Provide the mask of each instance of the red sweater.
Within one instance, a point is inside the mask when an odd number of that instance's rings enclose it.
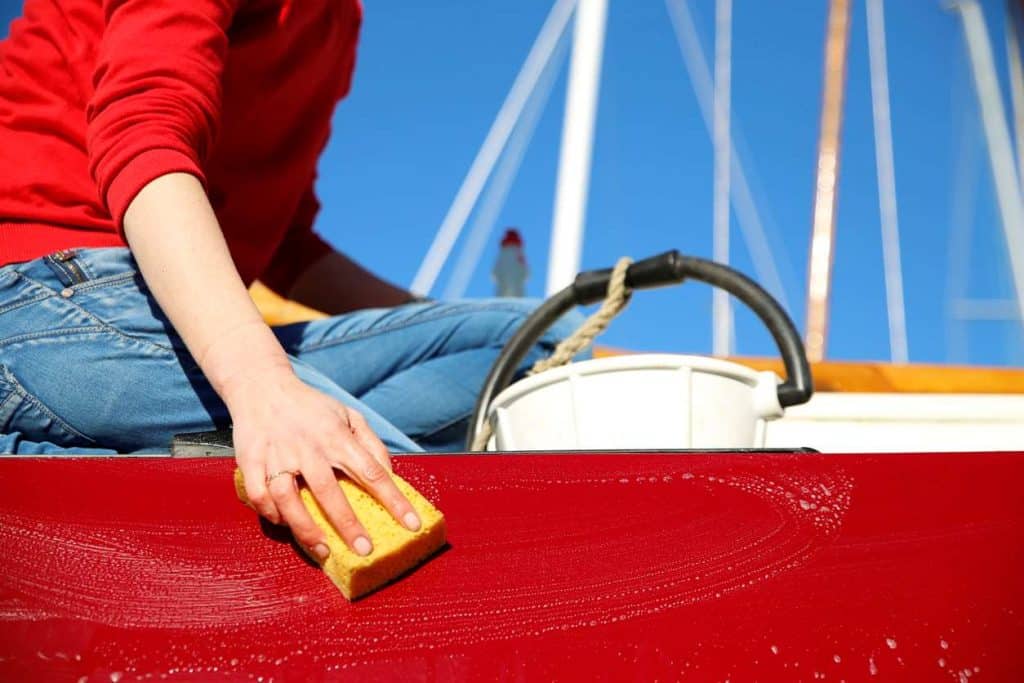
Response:
[[[125,245],[121,224],[127,206],[146,183],[168,172],[188,172],[202,180],[244,282],[259,278],[283,292],[303,269],[330,248],[311,229],[319,205],[312,191],[317,159],[328,137],[333,108],[350,87],[362,10],[357,0],[25,0],[23,18],[13,21],[8,39],[0,43],[0,265],[29,260],[60,249]]]

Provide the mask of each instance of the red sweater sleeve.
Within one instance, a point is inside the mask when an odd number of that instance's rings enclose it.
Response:
[[[239,0],[103,0],[103,11],[106,24],[94,75],[95,91],[86,111],[88,123],[87,144],[91,171],[101,197],[120,230],[125,210],[137,193],[151,180],[171,172],[189,172],[205,182],[202,168],[219,123],[222,73],[228,42],[226,33]]]
[[[293,284],[304,271],[326,254],[334,249],[313,231],[313,223],[321,206],[311,186],[304,195],[297,209],[293,220],[282,242],[277,249],[269,266],[259,278],[262,283],[279,294],[286,297]]]

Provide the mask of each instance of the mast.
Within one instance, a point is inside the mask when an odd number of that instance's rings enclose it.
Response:
[[[576,12],[566,105],[565,110],[548,266],[546,294],[550,296],[572,282],[580,267],[583,234],[590,175],[591,156],[607,13],[607,0],[579,0]]]
[[[730,124],[731,72],[731,44],[732,0],[716,0],[715,60],[713,134],[714,163],[713,202],[713,259],[720,263],[729,264],[730,170],[731,147]],[[732,314],[728,292],[720,288],[714,288],[712,297],[713,341],[713,354],[717,356],[729,356],[733,347],[733,335]]]
[[[836,198],[839,164],[840,138],[848,45],[850,6],[849,0],[830,0],[825,51],[825,67],[817,167],[808,281],[806,341],[808,359],[813,362],[822,360],[825,353],[834,241]]]

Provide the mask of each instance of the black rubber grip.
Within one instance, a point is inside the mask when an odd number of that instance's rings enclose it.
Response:
[[[686,278],[681,254],[674,250],[633,263],[626,269],[625,284],[631,289],[648,289],[681,283]],[[576,303],[580,305],[587,305],[599,302],[606,297],[608,285],[612,272],[611,268],[580,273],[575,279],[572,286]]]

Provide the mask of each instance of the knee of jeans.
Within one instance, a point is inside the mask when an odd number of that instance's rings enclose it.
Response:
[[[483,301],[478,303],[486,313],[497,314],[499,318],[490,318],[489,329],[487,335],[491,344],[505,345],[544,301],[534,298],[503,298]],[[542,351],[550,352],[556,345],[577,330],[586,318],[579,310],[575,308],[567,312],[541,334],[536,345]],[[588,349],[576,357],[579,360],[591,357]]]

